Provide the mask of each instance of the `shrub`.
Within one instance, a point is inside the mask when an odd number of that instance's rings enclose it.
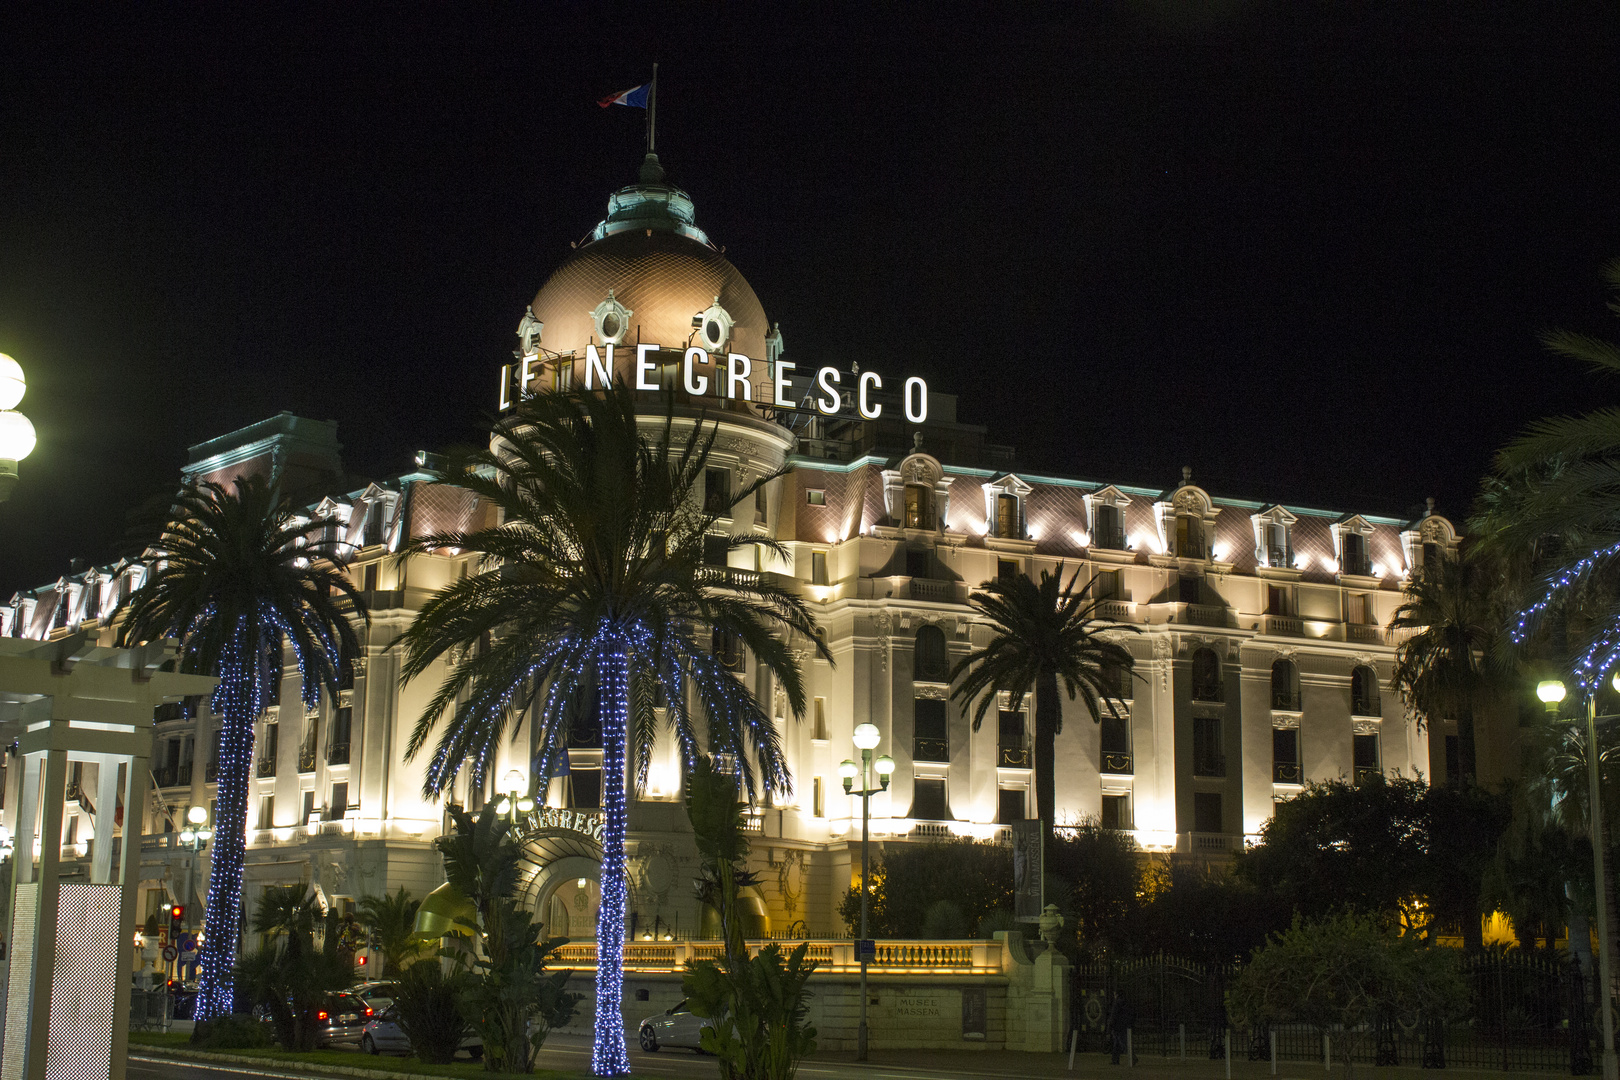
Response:
[[[265,1024],[246,1016],[232,1015],[198,1023],[192,1033],[190,1042],[200,1048],[220,1050],[253,1049],[269,1046],[272,1040]]]
[[[807,1023],[809,992],[805,986],[817,964],[806,960],[807,944],[802,943],[785,959],[778,944],[766,945],[758,955],[737,963],[725,956],[719,961],[689,961],[682,982],[693,1014],[714,1020],[714,1027],[704,1027],[701,1036],[702,1050],[721,1058],[722,1076],[766,1080],[792,1080],[801,1059],[816,1050],[816,1028]]]
[[[924,927],[931,906],[947,898],[959,912],[963,934],[992,911],[1013,908],[1011,847],[962,839],[926,843],[896,845],[872,865],[872,884],[869,900],[869,924],[872,937],[909,938],[925,936]],[[852,887],[841,902],[839,912],[852,933],[859,933],[860,892]]]
[[[458,1004],[460,989],[455,978],[446,974],[440,963],[435,961],[420,961],[407,968],[401,976],[393,1007],[399,1016],[399,1026],[410,1042],[413,1055],[426,1064],[445,1064],[451,1061],[466,1035],[468,1027]]]

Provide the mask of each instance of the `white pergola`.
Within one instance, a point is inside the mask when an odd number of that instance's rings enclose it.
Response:
[[[45,1076],[121,1080],[125,1076],[136,890],[155,706],[212,690],[216,679],[158,670],[176,655],[172,643],[152,643],[131,649],[104,648],[83,632],[49,642],[0,637],[0,751],[9,754],[3,820],[12,835],[10,927],[6,939],[5,1023],[0,1040],[0,1080],[44,1080]],[[70,765],[83,762],[82,785],[96,792],[93,833],[85,863],[71,850],[64,866],[63,822]]]

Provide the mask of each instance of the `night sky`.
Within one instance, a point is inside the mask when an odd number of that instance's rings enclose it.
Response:
[[[962,419],[987,425],[1030,469],[1168,487],[1186,463],[1214,494],[1384,514],[1414,513],[1428,494],[1460,519],[1492,452],[1533,417],[1613,402],[1620,391],[1543,352],[1537,334],[1555,325],[1616,336],[1598,269],[1620,253],[1620,123],[1615,109],[1620,20],[1615,4],[1161,3],[906,7],[904,16],[834,15],[824,5],[530,5],[501,8],[258,5],[267,20],[220,5],[143,5],[140,19],[9,7],[0,16],[0,349],[23,363],[40,443],[0,516],[0,595],[55,579],[73,556],[105,562],[121,551],[129,509],[175,482],[187,446],[282,410],[339,422],[348,467],[361,476],[404,472],[414,451],[474,438],[525,305],[640,162],[643,113],[594,101],[644,80],[659,60],[659,151],[673,181],[694,196],[700,224],[750,280],[799,365],[856,361],[961,394]]]

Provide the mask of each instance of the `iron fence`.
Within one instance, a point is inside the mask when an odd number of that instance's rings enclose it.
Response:
[[[1355,1065],[1391,1065],[1523,1071],[1561,1071],[1580,1076],[1592,1073],[1599,1019],[1592,1003],[1591,981],[1572,960],[1513,952],[1464,957],[1461,970],[1471,994],[1464,1014],[1442,1020],[1412,1015],[1387,1015],[1360,1029],[1323,1031],[1311,1025],[1293,1024],[1258,1031],[1232,1030],[1233,1056],[1257,1060],[1342,1062],[1347,1049]],[[1239,965],[1202,963],[1168,955],[1077,966],[1073,969],[1071,1028],[1081,1049],[1109,1050],[1109,1017],[1118,1014],[1130,1023],[1134,1051],[1139,1056],[1224,1058],[1227,1029],[1226,994],[1240,970]]]

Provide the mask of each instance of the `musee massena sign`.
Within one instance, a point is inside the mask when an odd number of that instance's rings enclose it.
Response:
[[[691,396],[711,396],[727,400],[752,400],[753,358],[731,351],[722,359],[699,347],[686,347],[681,364],[681,388]],[[838,415],[845,405],[842,384],[845,373],[825,365],[818,370],[813,385],[815,410],[826,416]],[[524,394],[543,364],[538,353],[524,356],[519,363],[502,366],[499,407],[503,411],[513,406],[514,368],[517,372],[516,389]],[[594,344],[586,346],[584,386],[587,390],[610,386],[615,363],[615,344],[599,347]],[[874,420],[882,415],[883,405],[872,400],[872,395],[883,388],[883,378],[875,371],[863,371],[856,376],[852,402],[861,419]],[[641,344],[625,347],[636,350],[634,390],[659,391],[659,363],[654,359],[663,349],[658,344]],[[927,384],[921,377],[910,377],[905,380],[903,398],[906,421],[917,424],[925,422],[927,414]],[[789,398],[795,364],[779,360],[769,365],[775,407],[795,409],[799,405]]]

